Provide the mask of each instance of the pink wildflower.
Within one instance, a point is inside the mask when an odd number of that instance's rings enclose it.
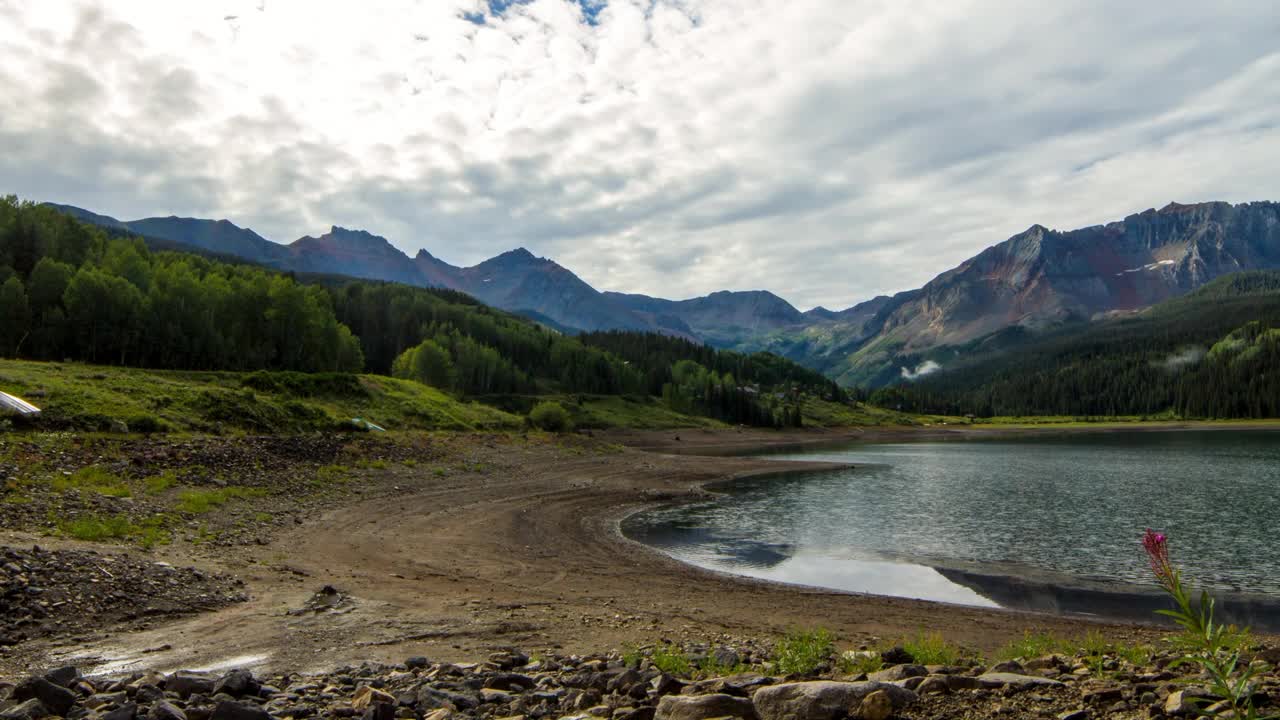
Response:
[[[1170,562],[1168,552],[1167,537],[1162,533],[1158,533],[1148,528],[1142,539],[1142,544],[1147,554],[1153,572],[1158,582],[1162,585],[1167,585],[1175,580],[1174,571]]]

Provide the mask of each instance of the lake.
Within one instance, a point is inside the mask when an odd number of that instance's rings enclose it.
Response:
[[[643,512],[625,520],[623,533],[682,560],[712,569],[783,582],[972,605],[1015,607],[1139,618],[1162,602],[1150,592],[1149,570],[1138,540],[1147,526],[1169,534],[1173,558],[1191,582],[1221,591],[1240,617],[1260,628],[1280,625],[1280,432],[1229,429],[1205,431],[1111,432],[999,439],[975,439],[848,445],[776,455],[781,459],[851,462],[849,469],[738,481],[715,501]]]

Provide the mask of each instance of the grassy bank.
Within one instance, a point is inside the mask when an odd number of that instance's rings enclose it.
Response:
[[[629,428],[635,429],[720,428],[728,426],[718,420],[676,412],[656,398],[638,395],[487,396],[466,401],[418,382],[368,374],[271,372],[200,372],[155,370],[70,363],[0,360],[0,390],[26,398],[44,411],[36,428],[54,430],[108,431],[126,428],[131,432],[211,432],[290,433],[349,428],[352,418],[361,418],[390,430],[500,430],[521,428],[531,406],[548,399],[558,402],[568,411],[574,427],[586,429]],[[811,427],[830,427],[933,424],[949,419],[915,416],[860,404],[850,405],[809,398],[802,403],[803,423]]]
[[[259,433],[295,432],[337,429],[357,416],[390,429],[433,429],[466,430],[518,428],[523,419],[482,404],[461,401],[420,383],[372,375],[161,371],[67,363],[50,363],[4,360],[0,362],[0,389],[25,398],[42,408],[41,428],[105,431],[124,423],[133,432],[177,431],[182,432],[241,431]]]

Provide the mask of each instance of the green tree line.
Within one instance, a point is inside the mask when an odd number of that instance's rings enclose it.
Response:
[[[1033,415],[1112,416],[1171,415],[1188,418],[1263,418],[1280,416],[1280,272],[1252,272],[1225,276],[1185,297],[1155,307],[1136,317],[1068,328],[1042,335],[1029,334],[1012,341],[1001,354],[958,355],[959,361],[919,381],[882,389],[870,394],[872,404],[918,412],[986,416]]]
[[[831,398],[844,397],[835,384],[778,356],[728,353],[679,339],[632,333],[569,337],[452,291],[346,278],[295,275],[206,255],[149,247],[144,240],[83,223],[50,207],[21,201],[12,196],[0,199],[0,356],[192,370],[289,370],[307,372],[370,372],[411,378],[464,395],[491,396],[560,393],[663,396],[684,411],[755,425],[787,425],[799,423],[799,398],[805,393]],[[678,373],[672,367],[687,360]]]
[[[0,201],[0,310],[4,321],[0,331],[0,354],[47,360],[73,359],[96,363],[183,369],[358,371],[364,364],[358,339],[336,319],[329,294],[321,287],[302,285],[285,276],[248,265],[232,265],[180,253],[150,251],[142,240],[107,237],[106,233],[47,208],[8,197]]]

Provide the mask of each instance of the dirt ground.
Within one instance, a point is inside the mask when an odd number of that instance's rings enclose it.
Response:
[[[765,444],[782,446],[857,437],[887,439],[892,434],[867,431],[617,433],[581,442],[541,443],[490,440],[473,449],[477,471],[440,476],[421,468],[401,468],[354,497],[272,532],[266,543],[197,551],[180,543],[155,550],[154,559],[234,574],[244,580],[249,601],[145,629],[30,644],[0,658],[0,678],[40,666],[76,663],[86,670],[193,669],[251,666],[307,673],[367,660],[399,661],[414,655],[449,661],[475,661],[500,648],[591,652],[670,640],[772,637],[798,627],[827,627],[849,648],[934,630],[955,642],[988,652],[1029,630],[1077,636],[1099,625],[1080,620],[795,587],[726,576],[685,565],[622,537],[616,530],[621,518],[646,506],[706,495],[700,486],[711,481],[779,471],[778,461],[670,453],[672,449],[710,452]],[[87,546],[10,532],[0,534],[0,543]],[[1104,631],[1119,638],[1150,637],[1150,628],[1110,625]],[[326,585],[338,592],[312,597]]]

